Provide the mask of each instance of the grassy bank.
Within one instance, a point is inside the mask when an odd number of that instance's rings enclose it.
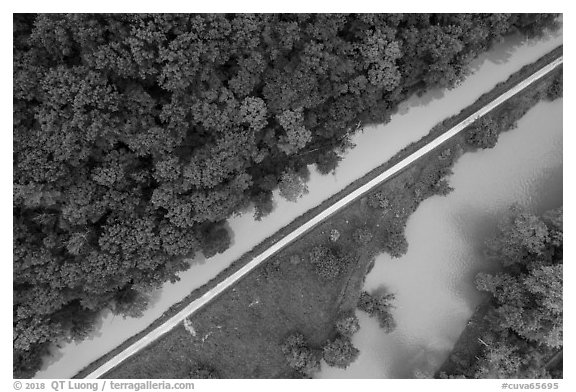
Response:
[[[227,314],[228,339],[236,338],[238,342],[228,341],[224,342],[225,334],[210,334],[200,347],[194,344],[186,349],[191,337],[184,329],[185,335],[181,335],[183,328],[179,327],[110,373],[110,377],[153,377],[148,373],[136,372],[134,363],[150,361],[147,372],[156,366],[155,377],[180,377],[186,373],[184,363],[214,362],[224,367],[225,352],[247,355],[254,350],[255,356],[267,357],[263,353],[256,351],[259,347],[275,353],[278,343],[276,339],[292,329],[300,329],[312,344],[318,344],[334,334],[333,321],[334,315],[354,305],[354,295],[359,289],[366,267],[372,258],[377,242],[381,240],[380,249],[388,245],[390,237],[401,242],[396,228],[402,228],[407,217],[416,207],[420,199],[433,193],[425,194],[427,181],[435,181],[434,169],[448,168],[459,153],[455,145],[461,142],[455,140],[442,147],[441,152],[451,149],[448,159],[444,157],[436,166],[429,161],[434,154],[430,155],[392,181],[386,183],[385,191],[391,195],[389,199],[402,201],[393,214],[393,220],[390,210],[379,215],[366,208],[366,199],[350,206],[332,219],[316,228],[307,236],[262,265],[235,287],[194,317],[193,323],[200,332],[203,325],[218,325],[217,310],[220,305],[222,317]],[[562,48],[558,48],[535,63],[526,67],[457,115],[436,126],[428,136],[406,148],[385,164],[374,170],[319,206],[300,217],[235,262],[207,285],[195,291],[143,331],[78,374],[82,376],[159,324],[211,288],[225,276],[231,274],[263,250],[318,212],[368,181],[458,122],[527,76],[562,54]],[[360,250],[356,260],[344,269],[336,280],[329,283],[319,281],[305,260],[306,245],[326,241],[326,230],[336,228],[342,233],[338,243],[343,247],[353,245],[345,241],[361,223],[367,225],[378,225],[378,221],[391,222],[392,229],[374,229],[374,244]],[[266,373],[281,377],[291,373],[287,368],[282,369],[276,353],[262,363],[269,370],[243,369],[221,371],[223,377],[232,377],[242,371],[241,377],[266,377]],[[286,316],[278,320],[287,320],[283,327],[274,322],[266,331],[261,330],[268,321],[273,322],[266,315],[275,308],[274,317],[280,317],[279,310]],[[301,298],[314,297],[304,299],[298,307],[294,308],[284,298],[295,299],[284,291],[286,282],[290,282],[288,293],[301,294]],[[249,333],[271,334],[270,340],[262,339],[269,346],[263,347],[248,339]],[[246,304],[247,299],[269,292],[267,299],[259,299],[261,304],[269,303],[267,307],[255,305],[248,307],[255,299]],[[299,253],[303,254],[303,261],[298,264],[285,263],[281,261]],[[209,350],[206,344],[217,335],[219,340]],[[182,365],[181,369],[165,369],[170,362]],[[309,308],[306,319],[297,315]],[[166,360],[167,353],[180,360]],[[234,328],[247,330],[246,334],[235,332]],[[219,346],[227,348],[217,356]],[[173,336],[180,333],[180,339],[172,340]],[[255,325],[253,320],[260,320]]]
[[[205,308],[189,319],[195,333],[181,325],[106,375],[111,378],[187,378],[195,368],[206,367],[222,378],[260,378],[293,377],[297,375],[287,364],[280,348],[285,337],[296,331],[301,332],[313,348],[318,348],[336,336],[335,323],[339,316],[355,308],[365,274],[374,255],[383,250],[400,256],[406,248],[403,232],[407,218],[417,207],[421,201],[435,194],[445,194],[449,188],[443,178],[460,155],[476,148],[467,143],[471,131],[461,134],[417,162],[412,166],[368,195],[355,202],[261,265],[248,276]],[[499,132],[508,129],[548,92],[549,86],[561,71],[557,70],[489,114]],[[319,245],[343,252],[351,252],[336,279],[328,281],[321,278],[309,260],[310,250]],[[339,233],[337,241],[329,239],[335,230]],[[359,230],[370,233],[360,241]]]

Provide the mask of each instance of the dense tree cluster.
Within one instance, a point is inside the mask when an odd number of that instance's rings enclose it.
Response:
[[[504,35],[517,31],[534,36],[555,22],[552,14],[381,14],[377,15],[237,14],[199,15],[65,14],[14,15],[13,46],[13,106],[14,372],[19,378],[33,375],[50,342],[85,337],[99,311],[108,306],[118,313],[137,314],[146,304],[146,293],[189,267],[182,257],[203,251],[206,257],[225,250],[230,241],[224,220],[254,203],[258,219],[273,209],[271,198],[274,189],[293,201],[306,191],[307,164],[315,164],[322,173],[332,172],[358,123],[385,121],[398,103],[410,94],[431,87],[453,87],[467,74],[469,61]]]
[[[504,267],[504,271],[497,274],[479,274],[476,280],[476,284],[479,290],[489,292],[496,303],[495,312],[499,329],[510,330],[521,338],[535,343],[555,348],[562,347],[563,283],[563,244],[562,209],[554,210],[540,217],[523,211],[515,206],[510,215],[500,226],[500,235],[490,242],[489,247]]]
[[[319,276],[324,280],[329,281],[338,277],[345,267],[360,256],[353,250],[346,251],[336,246],[317,245],[310,249],[308,255],[309,261],[314,267]]]
[[[540,216],[533,215],[515,206],[499,225],[499,233],[488,244],[489,254],[500,262],[503,268],[501,272],[494,274],[480,273],[475,280],[479,290],[491,293],[491,307],[484,319],[485,326],[481,328],[482,334],[479,340],[482,344],[482,352],[471,364],[466,361],[459,362],[459,370],[449,376],[476,378],[551,378],[548,366],[550,359],[563,347],[563,299],[562,295],[563,283],[563,227],[562,208],[550,211]]]

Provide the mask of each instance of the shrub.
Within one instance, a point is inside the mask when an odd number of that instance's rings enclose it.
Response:
[[[378,319],[380,326],[388,333],[393,331],[396,327],[395,322],[390,312],[391,304],[395,297],[393,294],[382,294],[374,296],[364,291],[361,294],[357,305],[359,309],[368,313],[371,317],[375,317]]]
[[[387,333],[389,333],[393,332],[396,328],[396,323],[392,315],[389,311],[385,311],[387,312],[378,312],[378,314],[377,315],[380,327]]]
[[[340,238],[341,234],[337,229],[332,229],[330,232],[330,241],[335,242]]]
[[[372,232],[366,227],[361,227],[363,228],[359,228],[354,231],[353,236],[354,241],[361,245],[365,245],[369,243],[372,240],[373,236]]]
[[[546,92],[546,97],[550,100],[552,101],[562,96],[563,94],[563,71],[559,71],[556,76],[551,83]]]
[[[351,363],[355,361],[359,354],[359,350],[353,346],[349,338],[345,337],[340,337],[326,344],[323,349],[323,358],[329,366],[336,367],[344,369],[348,367]]]
[[[378,191],[373,193],[368,196],[368,205],[373,208],[378,209],[386,209],[390,206],[390,202],[387,197],[386,197],[382,191]]]
[[[443,150],[439,157],[440,160],[444,160],[449,159],[452,155],[452,151],[450,148],[446,148],[448,149]]]
[[[387,238],[384,246],[384,250],[389,253],[392,257],[397,258],[402,256],[407,253],[408,248],[408,244],[405,237],[403,230],[398,228],[393,228],[387,232]]]
[[[466,141],[467,139],[468,144],[485,149],[494,147],[498,141],[499,131],[499,127],[497,123],[489,117],[483,117],[474,124],[468,131]]]
[[[451,187],[446,179],[442,179],[436,183],[434,187],[434,189],[435,193],[442,196],[446,196],[447,195],[455,189]]]
[[[425,167],[420,173],[417,180],[414,185],[414,193],[417,200],[423,200],[426,198],[435,194],[440,194],[444,195],[449,193],[452,189],[448,184],[444,177],[453,174],[449,167],[445,166],[449,162],[447,161],[446,161],[431,165]]]
[[[331,280],[335,278],[340,274],[341,270],[341,265],[340,261],[333,251],[332,249],[320,245],[315,247],[310,251],[309,256],[310,263],[315,266],[316,270],[320,277],[326,280]]]
[[[346,337],[351,337],[360,329],[359,322],[358,318],[353,314],[346,316],[342,316],[336,323],[336,328],[339,334]]]
[[[317,350],[313,350],[308,347],[303,335],[300,333],[294,333],[287,338],[282,345],[281,349],[290,367],[306,376],[311,376],[316,372],[320,370],[320,355]]]

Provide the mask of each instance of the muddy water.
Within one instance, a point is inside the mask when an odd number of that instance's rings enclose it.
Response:
[[[494,270],[496,266],[483,256],[483,245],[488,237],[493,234],[498,220],[512,203],[518,203],[530,211],[539,213],[562,205],[562,99],[552,102],[542,102],[529,111],[518,123],[518,128],[501,135],[500,140],[494,149],[465,154],[456,163],[449,181],[455,191],[445,197],[436,196],[424,201],[408,221],[406,234],[409,247],[406,256],[395,260],[384,254],[378,257],[374,268],[367,277],[365,287],[367,291],[385,289],[396,294],[395,308],[392,313],[397,322],[397,330],[390,334],[384,334],[375,321],[358,310],[361,328],[352,340],[361,353],[357,361],[344,371],[331,368],[323,363],[321,378],[411,378],[419,374],[432,374],[446,358],[481,298],[473,283],[473,278],[478,272]]]
[[[105,314],[92,337],[78,344],[72,343],[55,350],[36,377],[41,378],[66,378],[72,376],[88,364],[143,329],[170,307],[195,289],[206,283],[244,253],[304,212],[320,203],[372,169],[385,162],[405,146],[425,135],[436,123],[456,113],[473,102],[482,94],[523,66],[532,62],[562,43],[561,31],[537,40],[523,40],[517,37],[510,37],[474,62],[473,73],[458,87],[452,90],[433,90],[421,97],[413,97],[400,106],[399,113],[393,116],[391,122],[383,126],[368,127],[354,137],[355,148],[348,152],[333,175],[321,176],[312,168],[309,184],[309,193],[296,203],[290,203],[275,196],[276,209],[260,222],[254,222],[251,211],[229,220],[233,238],[232,246],[224,253],[206,260],[201,256],[191,261],[191,268],[180,275],[181,280],[174,284],[167,283],[154,296],[154,301],[142,317],[125,319]]]

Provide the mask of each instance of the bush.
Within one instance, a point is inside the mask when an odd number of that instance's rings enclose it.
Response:
[[[373,236],[372,232],[366,227],[361,227],[363,228],[359,228],[354,231],[353,236],[354,241],[361,245],[365,245],[369,243],[372,240]]]
[[[340,238],[341,234],[337,229],[332,229],[330,232],[330,241],[335,242]]]
[[[378,209],[385,209],[389,208],[390,204],[390,202],[387,197],[386,197],[382,191],[378,191],[373,193],[368,196],[368,205],[373,208]]]
[[[448,149],[443,150],[439,157],[440,160],[444,160],[448,159],[452,157],[452,151],[450,148],[446,148]]]
[[[389,333],[393,332],[396,328],[396,323],[392,315],[389,311],[385,311],[387,312],[379,312],[377,315],[380,327],[387,333]]]
[[[395,322],[390,312],[391,304],[395,297],[393,294],[382,294],[374,296],[365,291],[361,293],[357,306],[359,309],[368,313],[371,317],[375,317],[378,319],[380,326],[388,333],[393,331],[396,327]]]
[[[388,231],[386,241],[384,247],[384,251],[388,252],[391,256],[395,258],[399,258],[407,253],[408,245],[402,228],[393,228]]]
[[[498,141],[499,131],[499,125],[489,117],[486,116],[476,121],[468,131],[466,139],[468,143],[473,146],[485,149],[494,147]]]
[[[358,318],[353,314],[347,316],[343,316],[337,321],[336,326],[336,331],[343,336],[347,337],[351,337],[360,329],[359,322]]]
[[[320,245],[315,247],[310,251],[309,256],[310,263],[315,266],[316,270],[320,277],[326,280],[331,280],[337,277],[341,271],[341,264],[339,258],[337,257],[332,249]]]
[[[329,366],[345,369],[353,362],[355,361],[359,354],[359,350],[353,346],[349,338],[345,337],[340,337],[326,344],[323,349],[323,358]]]
[[[546,92],[546,97],[551,101],[555,100],[563,95],[563,72],[561,71],[557,73],[557,74],[553,81],[551,83]]]
[[[417,200],[421,201],[435,194],[440,194],[444,195],[449,193],[452,189],[448,184],[446,179],[443,178],[453,173],[449,167],[452,161],[444,159],[423,168],[417,178],[413,186],[415,196]]]
[[[313,350],[308,347],[303,335],[300,333],[294,333],[288,337],[282,345],[281,349],[290,367],[306,376],[310,377],[315,373],[320,370],[320,355],[317,350]]]
[[[446,196],[447,195],[455,189],[451,187],[446,179],[441,179],[441,180],[437,182],[434,188],[435,193],[442,196]]]

